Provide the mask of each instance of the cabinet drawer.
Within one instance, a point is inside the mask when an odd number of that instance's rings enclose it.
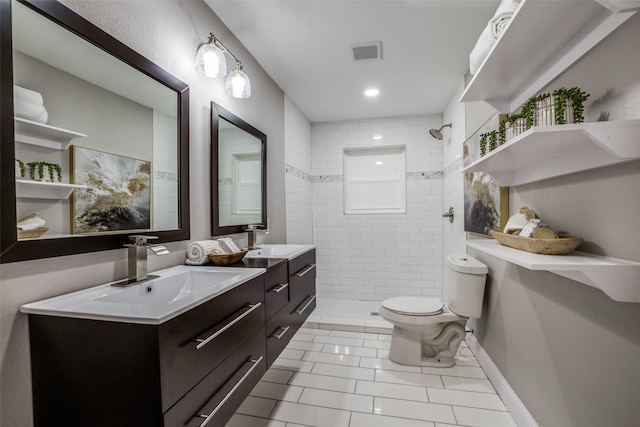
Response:
[[[245,341],[259,328],[264,324],[264,280],[261,276],[219,296],[162,325],[159,332],[161,382],[162,380],[162,406],[164,412]]]
[[[309,295],[315,294],[315,287],[316,269],[315,264],[311,264],[302,270],[301,270],[303,274],[294,274],[289,277],[289,285],[290,301],[295,305],[296,305]]]
[[[269,270],[268,270],[265,276],[265,307],[266,319],[269,319],[283,307],[286,305],[289,300],[289,293],[288,270],[287,263],[282,264]]]
[[[316,297],[315,292],[308,295],[297,305],[293,308],[289,315],[290,323],[294,330],[294,332],[298,330],[313,311],[316,306]]]
[[[297,274],[301,274],[305,268],[316,262],[316,255],[315,248],[289,261],[289,275],[292,276]]]
[[[264,327],[262,327],[240,346],[233,355],[227,358],[221,363],[164,415],[164,423],[165,427],[184,426],[194,427],[201,426],[215,427],[225,425],[266,371],[266,366],[264,342]]]
[[[295,332],[295,328],[293,323],[293,319],[288,309],[286,308],[281,310],[268,320],[266,325],[267,367],[270,367],[289,342]]]

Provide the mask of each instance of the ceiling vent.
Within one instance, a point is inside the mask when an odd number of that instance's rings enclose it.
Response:
[[[377,41],[373,42],[362,43],[357,45],[352,46],[352,52],[354,61],[367,60],[378,59],[378,60],[382,59],[381,50],[381,41]]]

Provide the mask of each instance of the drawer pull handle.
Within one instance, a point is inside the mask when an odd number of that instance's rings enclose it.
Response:
[[[310,300],[305,304],[303,308],[299,310],[295,310],[298,315],[302,315],[302,314],[313,302],[316,298],[315,294],[314,296],[312,296]]]
[[[263,360],[263,356],[261,356],[257,359],[252,359],[250,360],[253,364],[247,371],[233,387],[224,397],[220,402],[213,410],[210,414],[199,414],[193,418],[206,418],[200,425],[200,427],[205,427],[210,420],[211,420],[227,401],[235,392],[252,372],[259,364]]]
[[[276,335],[273,335],[269,338],[275,338],[279,340],[281,339],[290,328],[290,326],[285,326],[287,327],[281,328],[283,329],[280,333]]]
[[[288,287],[290,285],[287,283],[282,283],[284,284],[279,284],[268,290],[272,292],[278,293],[282,291]]]
[[[211,341],[230,328],[235,324],[241,320],[255,310],[261,306],[262,302],[258,302],[255,304],[248,304],[249,309],[240,315],[210,336],[205,339],[198,338],[193,341],[200,343],[194,347],[199,350]]]
[[[313,270],[316,266],[316,264],[309,264],[304,270],[300,272],[295,274],[297,277],[301,277],[308,273],[309,271]]]

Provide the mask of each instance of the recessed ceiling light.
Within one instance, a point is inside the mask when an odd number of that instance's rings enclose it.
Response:
[[[383,136],[378,134],[374,135],[373,134],[373,139],[375,140],[379,140],[383,139]]]
[[[376,161],[375,164],[378,165],[382,165],[383,163],[383,161]]]
[[[364,94],[368,97],[373,97],[379,95],[380,91],[378,89],[373,88],[365,90]]]

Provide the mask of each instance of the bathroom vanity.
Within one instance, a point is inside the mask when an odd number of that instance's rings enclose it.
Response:
[[[23,306],[20,310],[29,315],[34,415],[34,425],[103,426],[223,426],[281,352],[315,306],[315,249],[310,245],[307,251],[291,258],[247,258],[241,267],[179,266],[153,273],[161,277],[122,289],[104,285]]]

